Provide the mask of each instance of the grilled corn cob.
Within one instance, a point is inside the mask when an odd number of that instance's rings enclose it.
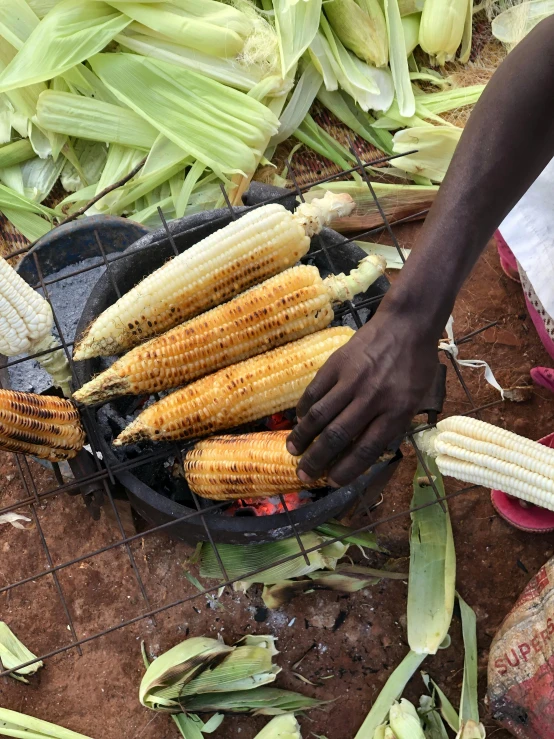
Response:
[[[299,458],[293,456],[286,450],[286,440],[290,431],[279,431],[215,437],[198,443],[186,456],[184,462],[184,475],[192,491],[205,498],[220,500],[260,497],[264,497],[295,492],[307,487],[300,482],[296,474]],[[309,487],[326,487],[326,479],[320,479]]]
[[[358,293],[363,292],[385,272],[386,260],[378,255],[363,259],[358,269],[347,275],[332,276],[322,280],[316,267],[301,265],[290,269],[239,296],[230,302],[201,315],[134,349],[76,392],[74,397],[77,401],[88,404],[104,402],[114,397],[127,394],[142,395],[173,388],[230,365],[326,328],[334,318],[332,304],[351,299]]]
[[[422,449],[435,458],[441,473],[469,483],[500,489],[505,493],[550,510],[554,510],[554,450],[508,431],[469,417],[454,416],[438,423],[436,429],[425,431],[418,435]]]
[[[114,445],[120,446],[148,439],[166,441],[204,436],[250,422],[295,406],[309,383],[333,352],[345,344],[355,332],[351,329],[341,327],[328,329],[209,375],[170,395],[148,408],[114,441]]]
[[[51,396],[47,396],[4,390],[0,390],[0,449],[27,454],[54,462],[72,458],[80,451],[84,444],[85,434],[80,422],[78,411],[71,401]]]
[[[120,353],[147,340],[204,311],[226,301],[254,285],[294,265],[309,249],[311,236],[319,232],[333,217],[351,212],[355,202],[347,195],[331,195],[327,193],[322,199],[300,205],[295,214],[291,214],[282,205],[272,204],[254,210],[198,243],[151,274],[104,312],[94,321],[77,344],[74,355],[77,360]]]
[[[71,374],[65,353],[51,333],[54,321],[50,305],[40,294],[30,287],[4,259],[0,257],[0,352],[6,356],[11,357],[24,353],[38,353],[59,347],[59,351],[53,351],[42,356],[37,360],[63,390],[66,395],[70,395],[70,385]]]

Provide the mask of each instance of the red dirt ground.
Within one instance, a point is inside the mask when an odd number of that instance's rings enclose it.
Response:
[[[229,643],[246,633],[271,633],[279,637],[281,674],[277,684],[324,699],[338,699],[328,712],[315,711],[302,720],[304,738],[320,734],[335,739],[352,739],[388,675],[407,652],[405,624],[406,588],[402,582],[389,582],[351,596],[320,592],[302,596],[258,623],[261,598],[257,588],[246,596],[226,591],[216,609],[205,596],[159,615],[155,624],[147,619],[84,645],[82,657],[73,650],[47,660],[46,667],[26,686],[7,678],[0,679],[0,705],[44,718],[98,739],[175,739],[179,734],[169,718],[149,712],[138,704],[138,686],[143,670],[139,644],[144,638],[151,654],[158,654],[182,640],[186,635],[222,635]],[[493,635],[530,578],[554,552],[554,535],[527,535],[510,528],[495,514],[485,490],[478,490],[451,502],[457,553],[459,590],[478,615],[481,697],[485,696],[487,653]],[[503,276],[494,249],[490,246],[459,298],[455,313],[455,329],[458,337],[497,319],[500,324],[461,349],[461,357],[487,359],[504,387],[527,383],[530,367],[549,363],[526,314],[520,288]],[[78,638],[86,638],[146,609],[124,551],[119,549],[60,571],[58,580],[68,601]],[[67,644],[71,636],[51,575],[0,595],[0,616],[34,652],[42,654]],[[37,506],[37,515],[56,564],[116,540],[120,533],[112,519],[105,516],[96,524],[86,516],[81,499],[61,496]],[[159,606],[195,592],[183,569],[192,548],[157,534],[140,540],[132,549],[153,606]],[[47,565],[36,526],[23,532],[4,525],[0,529],[0,587],[43,570]],[[535,439],[554,430],[554,401],[547,393],[536,389],[527,403],[508,403],[484,412],[485,419]],[[428,660],[427,669],[454,701],[459,699],[463,658],[459,621],[453,620],[453,647]],[[375,515],[380,517],[409,507],[415,458],[407,449],[406,458]],[[12,454],[0,455],[0,498],[2,505],[25,498]],[[263,718],[228,718],[213,739],[252,739],[265,723]],[[408,555],[408,519],[379,527],[379,539],[397,556]],[[477,405],[497,399],[477,369],[463,371]],[[445,410],[448,414],[468,410],[468,404],[450,368],[448,398]],[[53,487],[50,473],[31,462],[40,491]],[[499,739],[509,736],[488,718],[483,704],[483,715],[488,731]],[[297,671],[317,686],[309,686],[293,675],[292,665],[311,649]],[[416,700],[423,690],[419,676],[409,685],[408,696]]]

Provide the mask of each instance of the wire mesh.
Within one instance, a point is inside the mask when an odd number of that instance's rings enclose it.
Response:
[[[193,495],[196,510],[132,536],[127,536],[111,490],[119,472],[137,470],[142,466],[165,460],[172,455],[182,462],[182,450],[178,445],[119,463],[111,462],[105,453],[106,442],[93,412],[84,408],[82,417],[95,465],[95,472],[66,483],[54,466],[57,485],[42,492],[36,487],[27,457],[15,455],[18,472],[26,498],[0,507],[0,515],[28,508],[36,525],[48,567],[20,578],[0,588],[0,595],[27,584],[40,582],[47,577],[52,579],[67,621],[71,638],[68,643],[39,655],[36,659],[20,665],[19,669],[71,650],[81,651],[82,645],[167,611],[231,585],[240,578],[229,578],[210,528],[210,517],[228,504],[223,502],[202,505],[197,496]],[[158,533],[170,533],[172,527],[198,518],[201,522],[221,569],[221,579],[217,583],[179,599],[157,606],[150,603],[149,596],[134,557],[131,544]],[[58,573],[70,567],[118,549],[125,551],[145,606],[139,615],[122,620],[92,634],[79,635],[71,615],[71,604],[60,583]],[[75,492],[90,483],[100,483],[114,515],[119,533],[118,540],[55,564],[36,512],[36,506],[64,493]],[[406,261],[392,228],[425,215],[426,211],[390,223],[366,173],[368,168],[393,160],[395,156],[382,157],[363,163],[354,142],[349,142],[356,165],[346,172],[341,172],[300,187],[292,163],[287,163],[293,190],[251,207],[256,208],[290,198],[293,193],[302,201],[307,190],[358,172],[368,187],[383,220],[383,224],[333,245],[327,245],[320,239],[308,257],[323,253],[331,272],[337,273],[332,249],[386,231],[397,249],[401,259]],[[105,267],[115,293],[119,297],[120,293],[112,268],[117,261],[128,258],[129,253],[109,255],[96,232],[99,259],[97,263],[66,272],[63,277],[45,278],[40,261],[40,252],[31,246],[13,252],[5,258],[26,254],[32,255],[39,281],[34,287],[41,290],[51,305],[57,332],[70,365],[75,385],[79,386],[70,350],[74,343],[65,337],[48,290],[51,285],[101,266]],[[437,504],[444,505],[449,500],[473,490],[476,486],[464,487],[450,494],[441,496],[418,448],[414,433],[410,432],[408,436],[433,485],[437,500],[415,509],[407,509],[367,523],[356,529],[355,533],[369,532],[384,524],[408,516],[413,511]],[[298,552],[272,563],[272,567],[303,557],[309,565],[309,555],[319,550],[323,545],[306,548],[297,526],[297,522],[283,495],[279,498],[298,546]],[[364,308],[370,308],[384,296],[380,295],[370,299],[353,300],[334,313],[338,317],[348,312],[359,328],[364,322],[359,312]],[[477,408],[454,356],[448,354],[471,407],[466,414],[476,414],[501,400]],[[157,247],[168,241],[175,255],[179,253],[173,236],[162,213],[160,214],[166,237],[134,250],[132,254]],[[44,356],[53,350],[46,350],[27,357],[6,361],[6,368]],[[491,325],[487,325],[458,340],[457,344],[466,343]],[[370,511],[361,491],[358,502],[369,516]],[[251,578],[265,569],[261,568],[242,575],[240,579]],[[347,539],[347,534],[326,540],[325,545]],[[234,220],[238,215],[225,196],[226,206]],[[224,225],[229,219],[229,213],[214,223]],[[0,673],[0,677],[12,673],[17,668]],[[199,227],[186,230],[189,235]]]

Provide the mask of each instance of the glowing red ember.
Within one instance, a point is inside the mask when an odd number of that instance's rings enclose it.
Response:
[[[255,498],[241,499],[234,502],[226,511],[227,515],[236,516],[266,516],[284,513],[285,509],[279,496],[274,496],[269,498]],[[298,509],[309,503],[312,497],[309,492],[305,491],[299,493],[289,493],[282,496],[289,511]]]

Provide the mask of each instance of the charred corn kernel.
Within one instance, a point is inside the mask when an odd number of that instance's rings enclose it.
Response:
[[[5,390],[0,390],[0,448],[4,450],[23,453],[55,462],[74,457],[83,448],[85,437],[78,411],[71,401],[60,398]]]
[[[348,341],[354,333],[352,329],[340,327],[328,329],[209,375],[170,395],[145,410],[113,443],[118,446],[145,440],[166,441],[204,436],[240,425],[294,407],[317,372],[331,355]]]
[[[347,195],[330,195],[326,193],[325,198],[300,205],[294,215],[278,204],[267,205],[252,211],[198,243],[151,274],[104,312],[92,323],[77,344],[74,355],[77,360],[118,354],[149,339],[206,310],[222,303],[258,283],[293,266],[309,249],[311,236],[319,232],[333,217],[351,212],[355,202]]]
[[[423,449],[436,458],[437,465],[441,473],[465,482],[499,489],[509,494],[531,503],[554,510],[554,450],[513,433],[478,420],[466,417],[455,416],[439,422],[436,429],[423,432],[419,437]]]
[[[40,294],[30,287],[4,259],[0,257],[0,353],[10,357],[25,353],[39,353],[59,346],[52,334],[54,320],[50,305]],[[69,395],[71,374],[65,353],[61,348],[57,351],[39,357],[40,364],[51,374],[55,382]]]
[[[326,328],[334,318],[332,303],[351,299],[358,293],[363,292],[385,272],[386,261],[380,256],[370,256],[363,260],[358,268],[349,275],[332,276],[322,280],[316,267],[301,265],[290,269],[239,296],[230,302],[201,315],[134,349],[74,394],[75,400],[87,404],[99,403],[121,395],[129,394],[140,395],[177,387],[217,370]]]
[[[298,478],[296,473],[299,459],[290,454],[285,447],[289,431],[245,434],[237,436],[231,435],[216,437],[200,442],[187,453],[184,462],[184,475],[192,491],[205,498],[220,500],[260,497],[264,497],[295,492],[307,487]],[[309,487],[315,488],[327,486],[326,479],[321,479]]]

